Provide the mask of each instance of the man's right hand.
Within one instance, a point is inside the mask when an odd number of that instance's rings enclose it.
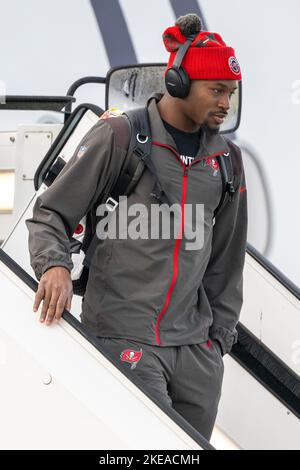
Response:
[[[52,267],[45,272],[42,276],[39,283],[38,289],[36,293],[33,309],[35,313],[38,309],[42,300],[43,300],[43,305],[41,313],[40,320],[42,323],[46,320],[46,324],[50,325],[54,319],[58,320],[61,318],[64,308],[70,311],[73,292],[73,287],[70,273],[68,269],[63,267]]]

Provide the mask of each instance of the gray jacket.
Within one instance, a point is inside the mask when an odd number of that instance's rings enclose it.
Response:
[[[92,259],[87,287],[82,304],[81,320],[92,333],[99,336],[131,339],[158,346],[170,346],[202,343],[210,338],[218,340],[221,344],[223,354],[228,353],[237,338],[236,328],[243,300],[243,273],[247,235],[247,196],[241,150],[227,138],[203,132],[198,152],[191,166],[185,168],[179,157],[174,140],[164,127],[157,108],[157,96],[152,96],[147,103],[152,135],[152,160],[169,202],[165,206],[176,204],[181,207],[180,229],[183,236],[172,232],[176,217],[171,217],[171,238],[144,238],[132,239],[123,235],[115,239],[99,240]],[[99,121],[86,135],[78,148],[84,146],[85,154],[79,157],[78,149],[55,181],[36,201],[32,218],[26,221],[29,232],[29,246],[32,266],[38,279],[49,267],[62,266],[72,270],[69,240],[82,217],[94,206],[107,198],[120,173],[126,154],[124,147],[124,136],[116,135],[110,119],[125,119],[119,117]],[[155,192],[156,182],[153,174],[146,169],[137,185],[126,201],[121,202],[114,213],[111,223],[128,213],[133,204],[142,203],[151,213],[151,206],[162,204]],[[213,213],[219,202],[222,194],[222,182],[220,170],[216,169],[214,156],[230,152],[233,161],[235,194],[227,203],[213,221]],[[204,205],[203,230],[204,238],[200,249],[186,249],[188,240],[183,229],[183,217],[187,218],[187,203],[193,208],[196,203]],[[196,225],[192,217],[191,228]]]

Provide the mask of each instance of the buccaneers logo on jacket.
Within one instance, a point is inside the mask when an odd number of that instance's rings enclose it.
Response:
[[[219,164],[216,158],[210,156],[205,158],[201,161],[202,166],[204,167],[208,165],[214,170],[213,172],[213,176],[215,176],[218,174],[219,168]]]
[[[125,349],[127,350],[122,351],[120,355],[120,357],[121,361],[130,363],[131,365],[131,369],[135,369],[137,364],[141,358],[142,354],[142,349],[139,350],[141,351],[136,351],[129,349]]]

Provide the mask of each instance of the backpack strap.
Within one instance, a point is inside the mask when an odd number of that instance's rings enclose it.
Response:
[[[122,180],[128,184],[129,174],[135,173],[135,164],[139,163],[127,158],[128,156],[128,149],[130,142],[130,129],[126,121],[122,116],[117,116],[119,117],[107,118],[107,121],[114,131],[116,146],[124,150],[127,154],[124,159],[121,169],[119,177],[115,185],[115,188],[119,188],[119,192],[123,192]],[[87,254],[89,246],[91,245],[91,239],[94,235],[96,230],[96,209],[102,201],[97,201],[87,214],[86,219],[86,235],[82,244],[82,250]],[[113,205],[113,200],[109,199],[116,197],[115,192],[114,195],[109,196],[106,202],[107,202],[109,206]],[[120,178],[124,173],[124,179]]]
[[[115,133],[117,144],[120,137],[124,136],[124,128],[126,125],[126,131],[127,139],[122,141],[122,147],[125,148],[124,142],[126,142],[126,148],[127,154],[124,160],[124,163],[117,181],[105,203],[110,215],[107,219],[107,224],[119,204],[118,200],[121,195],[128,195],[131,193],[141,177],[145,167],[152,169],[152,173],[156,171],[150,158],[152,145],[151,134],[148,112],[147,108],[143,107],[128,111],[119,117],[108,119],[109,123],[112,127]],[[91,224],[92,239],[90,243],[86,242],[87,248],[85,257],[83,262],[84,266],[89,267],[93,255],[97,244],[96,223],[96,215],[94,210],[92,216],[93,220]]]
[[[229,153],[225,153],[216,157],[219,164],[221,173],[222,181],[222,194],[221,199],[217,207],[214,212],[213,225],[215,221],[216,216],[221,210],[225,205],[227,201],[231,202],[234,194],[235,193],[235,189],[233,184],[233,180],[234,176],[233,169],[231,154]]]
[[[162,202],[166,202],[170,203],[169,199],[161,183],[156,169],[151,158],[152,140],[151,128],[150,124],[148,111],[147,107],[141,107],[130,110],[125,113],[131,125],[132,145],[132,152],[141,160],[143,164],[150,172],[154,176],[155,184],[151,194]]]

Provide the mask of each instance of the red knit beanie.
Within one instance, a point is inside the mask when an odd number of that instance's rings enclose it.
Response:
[[[204,80],[242,80],[241,70],[238,62],[235,56],[235,50],[231,47],[227,46],[219,34],[214,32],[201,31],[201,22],[199,17],[194,14],[189,14],[178,18],[174,26],[167,28],[163,34],[163,40],[167,51],[171,53],[165,73],[172,65],[177,52],[180,46],[185,43],[187,37],[191,34],[197,34],[190,47],[185,55],[181,65],[185,70],[191,80],[195,79]]]

